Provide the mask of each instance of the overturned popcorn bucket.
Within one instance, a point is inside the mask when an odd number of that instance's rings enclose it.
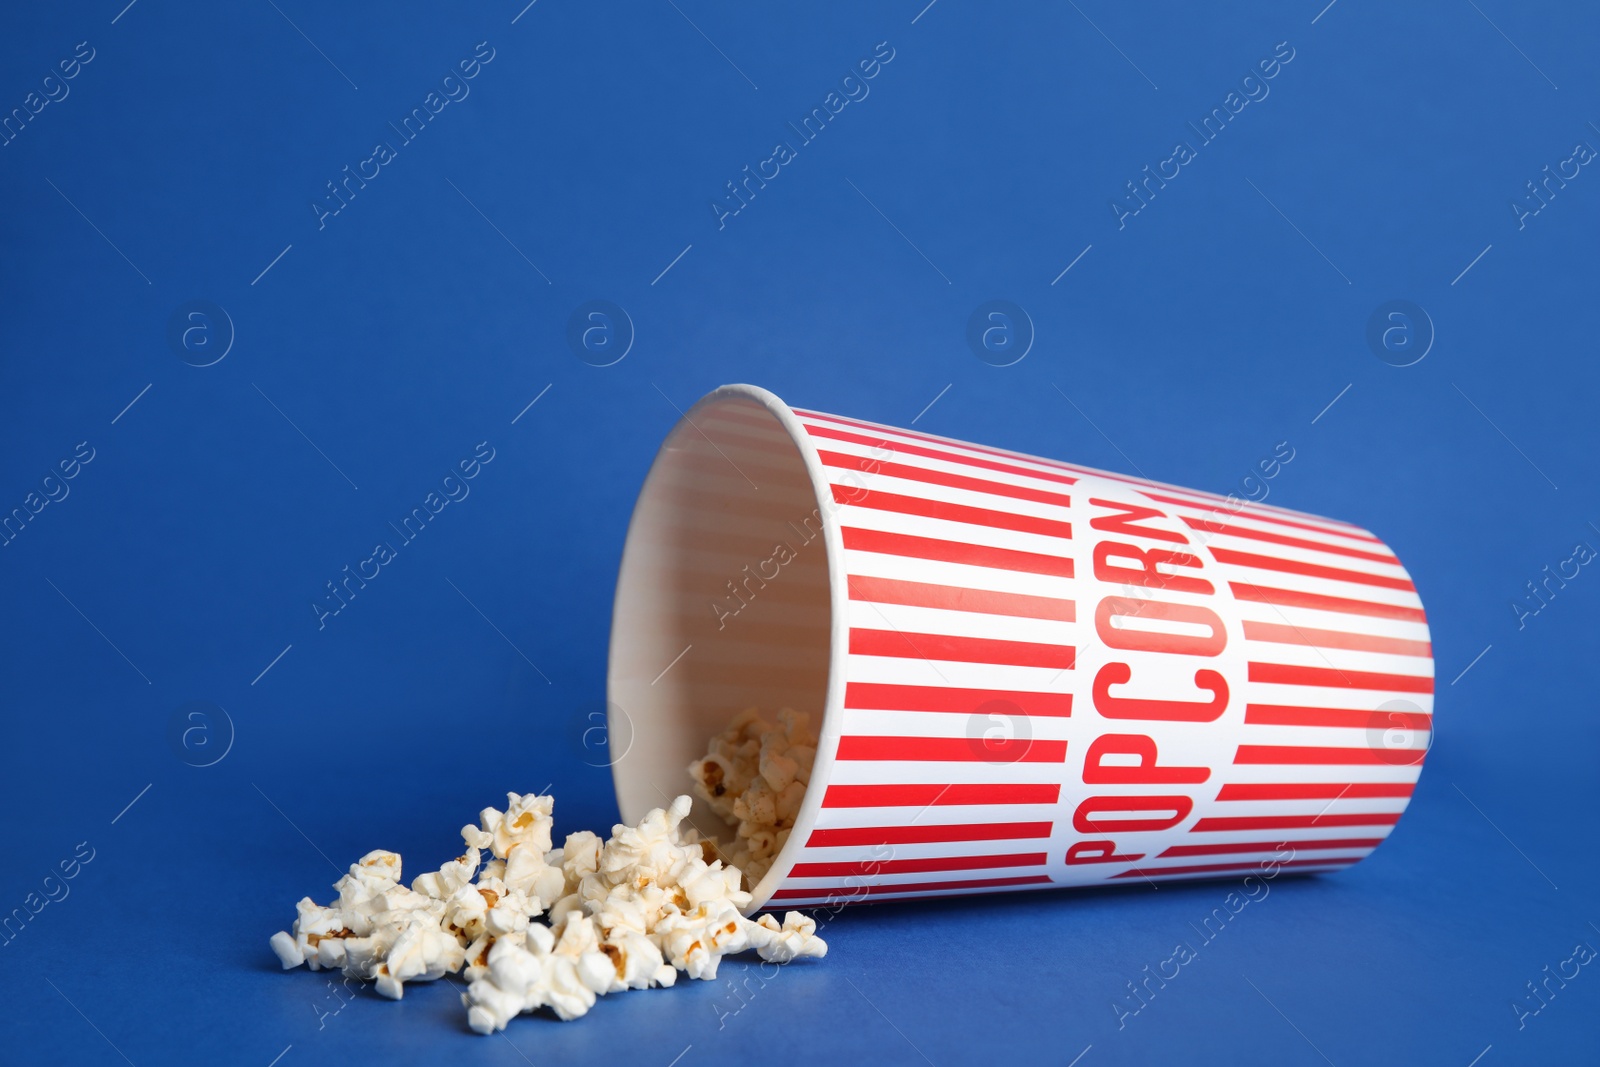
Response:
[[[673,429],[650,470],[630,525],[616,595],[608,682],[613,773],[622,818],[631,822],[687,788],[686,768],[742,708],[808,710],[820,737],[808,788],[786,844],[754,890],[751,909],[1074,886],[1337,870],[1359,862],[1387,837],[1406,808],[1432,737],[1433,660],[1424,610],[1406,570],[1377,537],[1344,522],[789,406],[764,389],[735,384],[708,394]],[[698,800],[690,820],[709,836],[729,829]]]

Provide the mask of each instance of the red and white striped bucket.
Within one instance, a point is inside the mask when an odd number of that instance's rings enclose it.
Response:
[[[608,680],[613,771],[621,815],[630,822],[687,789],[686,767],[743,707],[810,711],[821,738],[809,787],[788,844],[754,892],[755,907],[1243,875],[1260,868],[1329,872],[1358,862],[1386,838],[1407,806],[1430,740],[1434,662],[1423,608],[1404,567],[1378,539],[1349,523],[789,406],[766,390],[737,384],[705,396],[670,433],[647,478],[629,528],[616,599]],[[715,814],[697,807],[690,819],[708,834],[725,828]]]

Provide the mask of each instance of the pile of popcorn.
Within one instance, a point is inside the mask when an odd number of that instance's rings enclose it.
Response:
[[[752,902],[738,867],[724,864],[693,828],[682,828],[692,800],[681,795],[666,809],[653,809],[635,826],[617,825],[608,841],[584,830],[569,835],[560,849],[552,849],[553,797],[510,793],[506,810],[484,809],[476,826],[463,827],[464,855],[403,885],[400,855],[382,850],[368,853],[335,884],[339,898],[327,907],[302,898],[292,931],[275,933],[270,943],[286,970],[304,964],[375,982],[378,993],[398,1000],[406,983],[463,973],[469,984],[462,996],[472,1030],[486,1034],[503,1029],[518,1014],[549,1006],[562,1020],[582,1016],[606,993],[674,984],[679,970],[696,979],[714,979],[722,956],[753,949],[766,961],[785,963],[799,957],[823,957],[828,949],[811,919],[790,911],[781,924],[768,914],[751,921],[740,912]],[[793,818],[810,766],[805,717],[780,712],[781,730],[768,745],[771,726],[742,716],[722,739],[750,734],[748,759],[742,742],[733,744],[737,757],[713,750],[741,801],[740,846],[753,857],[759,854],[749,843],[767,828],[760,855],[769,858],[782,843],[773,828]],[[760,777],[747,770],[758,756]]]
[[[785,708],[776,714],[776,724],[767,720],[753,707],[737,715],[723,732],[711,739],[706,757],[692,763],[689,769],[697,793],[729,824],[735,826],[735,841],[719,850],[732,865],[745,871],[753,888],[763,877],[789,837],[810,780],[818,742],[808,714]]]

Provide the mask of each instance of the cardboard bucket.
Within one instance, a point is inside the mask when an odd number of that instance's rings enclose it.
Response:
[[[622,817],[631,822],[690,788],[686,767],[742,708],[807,710],[821,737],[811,780],[787,843],[754,892],[754,908],[1242,875],[1254,871],[1330,872],[1359,862],[1387,837],[1406,808],[1431,738],[1433,662],[1424,610],[1404,567],[1377,537],[1344,522],[789,406],[765,389],[735,384],[706,395],[672,431],[650,469],[628,530],[615,604],[608,682],[613,773]],[[690,819],[706,834],[732,834],[700,801]]]

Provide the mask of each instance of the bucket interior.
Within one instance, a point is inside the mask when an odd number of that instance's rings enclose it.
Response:
[[[611,758],[620,813],[630,823],[682,793],[694,795],[687,765],[705,754],[707,742],[744,708],[758,707],[769,720],[784,706],[809,713],[820,734],[829,668],[831,617],[827,554],[821,510],[802,453],[779,417],[747,387],[738,392],[720,391],[695,406],[670,434],[649,472],[629,526],[614,608],[608,677]],[[690,819],[703,835],[728,841],[734,830],[697,798]]]

